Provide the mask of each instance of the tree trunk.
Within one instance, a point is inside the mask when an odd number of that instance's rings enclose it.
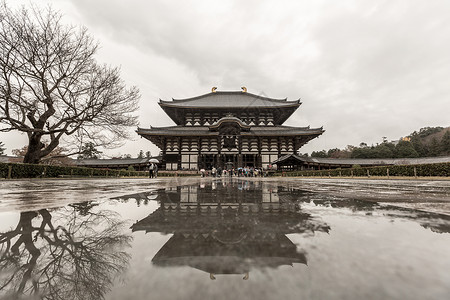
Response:
[[[31,256],[28,261],[26,265],[22,266],[25,271],[23,274],[18,289],[17,287],[18,292],[22,293],[25,289],[28,283],[32,278],[33,272],[37,263],[38,259],[42,252],[35,246],[33,238],[33,230],[32,220],[37,216],[37,212],[22,212],[20,216],[19,224],[17,227],[20,233],[20,237],[16,242],[11,248],[11,253],[14,253],[16,255],[23,255],[20,252],[20,246],[23,244],[25,248]]]
[[[33,135],[29,140],[28,148],[26,153],[24,157],[23,163],[38,164],[43,156],[41,150],[45,145],[39,140],[41,140],[41,136],[37,136]]]

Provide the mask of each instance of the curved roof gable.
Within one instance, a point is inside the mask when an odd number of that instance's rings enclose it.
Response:
[[[209,127],[210,130],[218,130],[222,124],[227,123],[233,123],[237,124],[240,128],[248,131],[251,127],[252,126],[247,125],[244,123],[239,119],[235,117],[226,117],[222,118],[210,126]]]
[[[181,99],[171,99],[174,101],[165,101],[160,99],[160,105],[165,106],[191,108],[208,108],[212,107],[217,108],[221,107],[226,108],[231,107],[235,108],[244,107],[273,107],[296,106],[300,105],[300,99],[292,101],[287,101],[287,98],[283,99],[275,99],[261,96],[246,92],[236,91],[225,92],[221,91],[218,91],[191,98]]]

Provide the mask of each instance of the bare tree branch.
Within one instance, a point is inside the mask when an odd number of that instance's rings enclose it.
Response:
[[[0,290],[7,290],[9,295],[18,298],[25,296],[36,296],[45,293],[47,299],[103,299],[105,294],[111,287],[114,278],[127,267],[130,257],[125,251],[129,246],[132,239],[131,235],[123,233],[125,223],[120,221],[114,212],[101,210],[95,213],[90,210],[97,205],[86,202],[51,211],[44,209],[34,212],[24,212],[20,214],[20,219],[16,228],[8,232],[0,233],[0,268],[11,270],[8,274],[0,278]]]
[[[29,139],[28,150],[23,162],[37,163],[54,149],[63,141],[76,141],[91,142],[98,146],[117,146],[123,140],[129,137],[129,127],[137,125],[137,117],[133,114],[138,110],[139,90],[135,87],[128,88],[120,77],[120,69],[97,64],[93,58],[99,46],[88,33],[86,28],[64,25],[61,20],[61,14],[49,8],[42,10],[33,5],[30,10],[23,7],[19,10],[13,12],[4,1],[0,5],[0,78],[0,123],[4,125],[0,131],[18,130],[27,133]],[[50,140],[45,145],[41,139]],[[63,139],[72,135],[74,139]]]

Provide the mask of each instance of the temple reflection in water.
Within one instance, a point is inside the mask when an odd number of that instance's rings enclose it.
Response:
[[[328,232],[331,228],[322,222],[301,211],[294,195],[284,188],[269,185],[256,181],[241,181],[219,180],[206,185],[185,186],[161,189],[147,196],[160,202],[160,207],[147,217],[137,222],[131,227],[133,231],[158,232],[173,235],[154,257],[152,261],[157,266],[189,266],[210,273],[211,279],[215,279],[214,274],[245,274],[244,279],[248,278],[248,273],[254,268],[270,268],[297,263],[306,264],[307,260],[304,252],[298,251],[297,246],[285,235],[294,233],[301,234],[311,234],[317,231]]]
[[[184,298],[198,299],[196,291],[202,287],[202,280],[214,279],[219,274],[241,274],[237,277],[229,276],[213,287],[227,295],[231,282],[241,278],[252,279],[252,285],[244,285],[259,293],[254,298],[275,290],[291,290],[291,294],[301,298],[301,291],[324,291],[323,284],[339,284],[327,290],[346,289],[339,299],[346,299],[348,287],[353,285],[351,292],[362,286],[361,292],[355,299],[379,291],[379,275],[400,289],[419,295],[416,299],[443,298],[418,294],[419,290],[410,290],[417,281],[432,286],[440,274],[448,274],[448,235],[450,231],[450,216],[366,200],[358,200],[331,195],[302,191],[299,184],[285,181],[249,180],[240,177],[226,180],[202,179],[198,185],[182,186],[126,195],[107,201],[82,201],[60,207],[45,206],[29,211],[16,211],[0,214],[3,226],[0,230],[0,299],[105,299],[146,298],[132,293],[142,288],[143,293],[152,293],[153,299],[168,292],[168,298],[182,298],[182,292],[174,295],[173,282],[179,276],[192,278],[177,283],[193,285],[193,296]],[[153,247],[159,249],[152,259],[153,263],[141,265]],[[132,225],[128,220],[150,213],[149,208],[154,212]],[[145,236],[141,231],[171,234],[167,239],[154,234]],[[349,273],[335,272],[336,277],[330,275],[330,270],[338,270],[342,266]],[[168,185],[192,182],[181,180],[163,183]],[[270,298],[285,299],[285,293]],[[262,275],[251,271],[263,268]],[[154,266],[173,266],[163,270]],[[322,218],[331,224],[333,230],[323,222]],[[307,263],[311,266],[307,268],[297,265]],[[328,294],[317,296],[328,300]],[[279,267],[296,264],[295,268]],[[381,298],[391,298],[384,293]],[[172,273],[177,275],[167,280]]]

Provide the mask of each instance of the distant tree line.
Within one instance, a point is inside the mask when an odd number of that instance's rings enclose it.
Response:
[[[404,158],[427,157],[441,156],[450,155],[450,128],[436,127],[425,127],[415,131],[408,136],[394,142],[388,142],[385,136],[380,144],[370,146],[363,142],[358,146],[349,145],[344,149],[340,149],[336,148],[332,149],[312,152],[310,157],[337,158]],[[302,154],[306,156],[309,154]]]

